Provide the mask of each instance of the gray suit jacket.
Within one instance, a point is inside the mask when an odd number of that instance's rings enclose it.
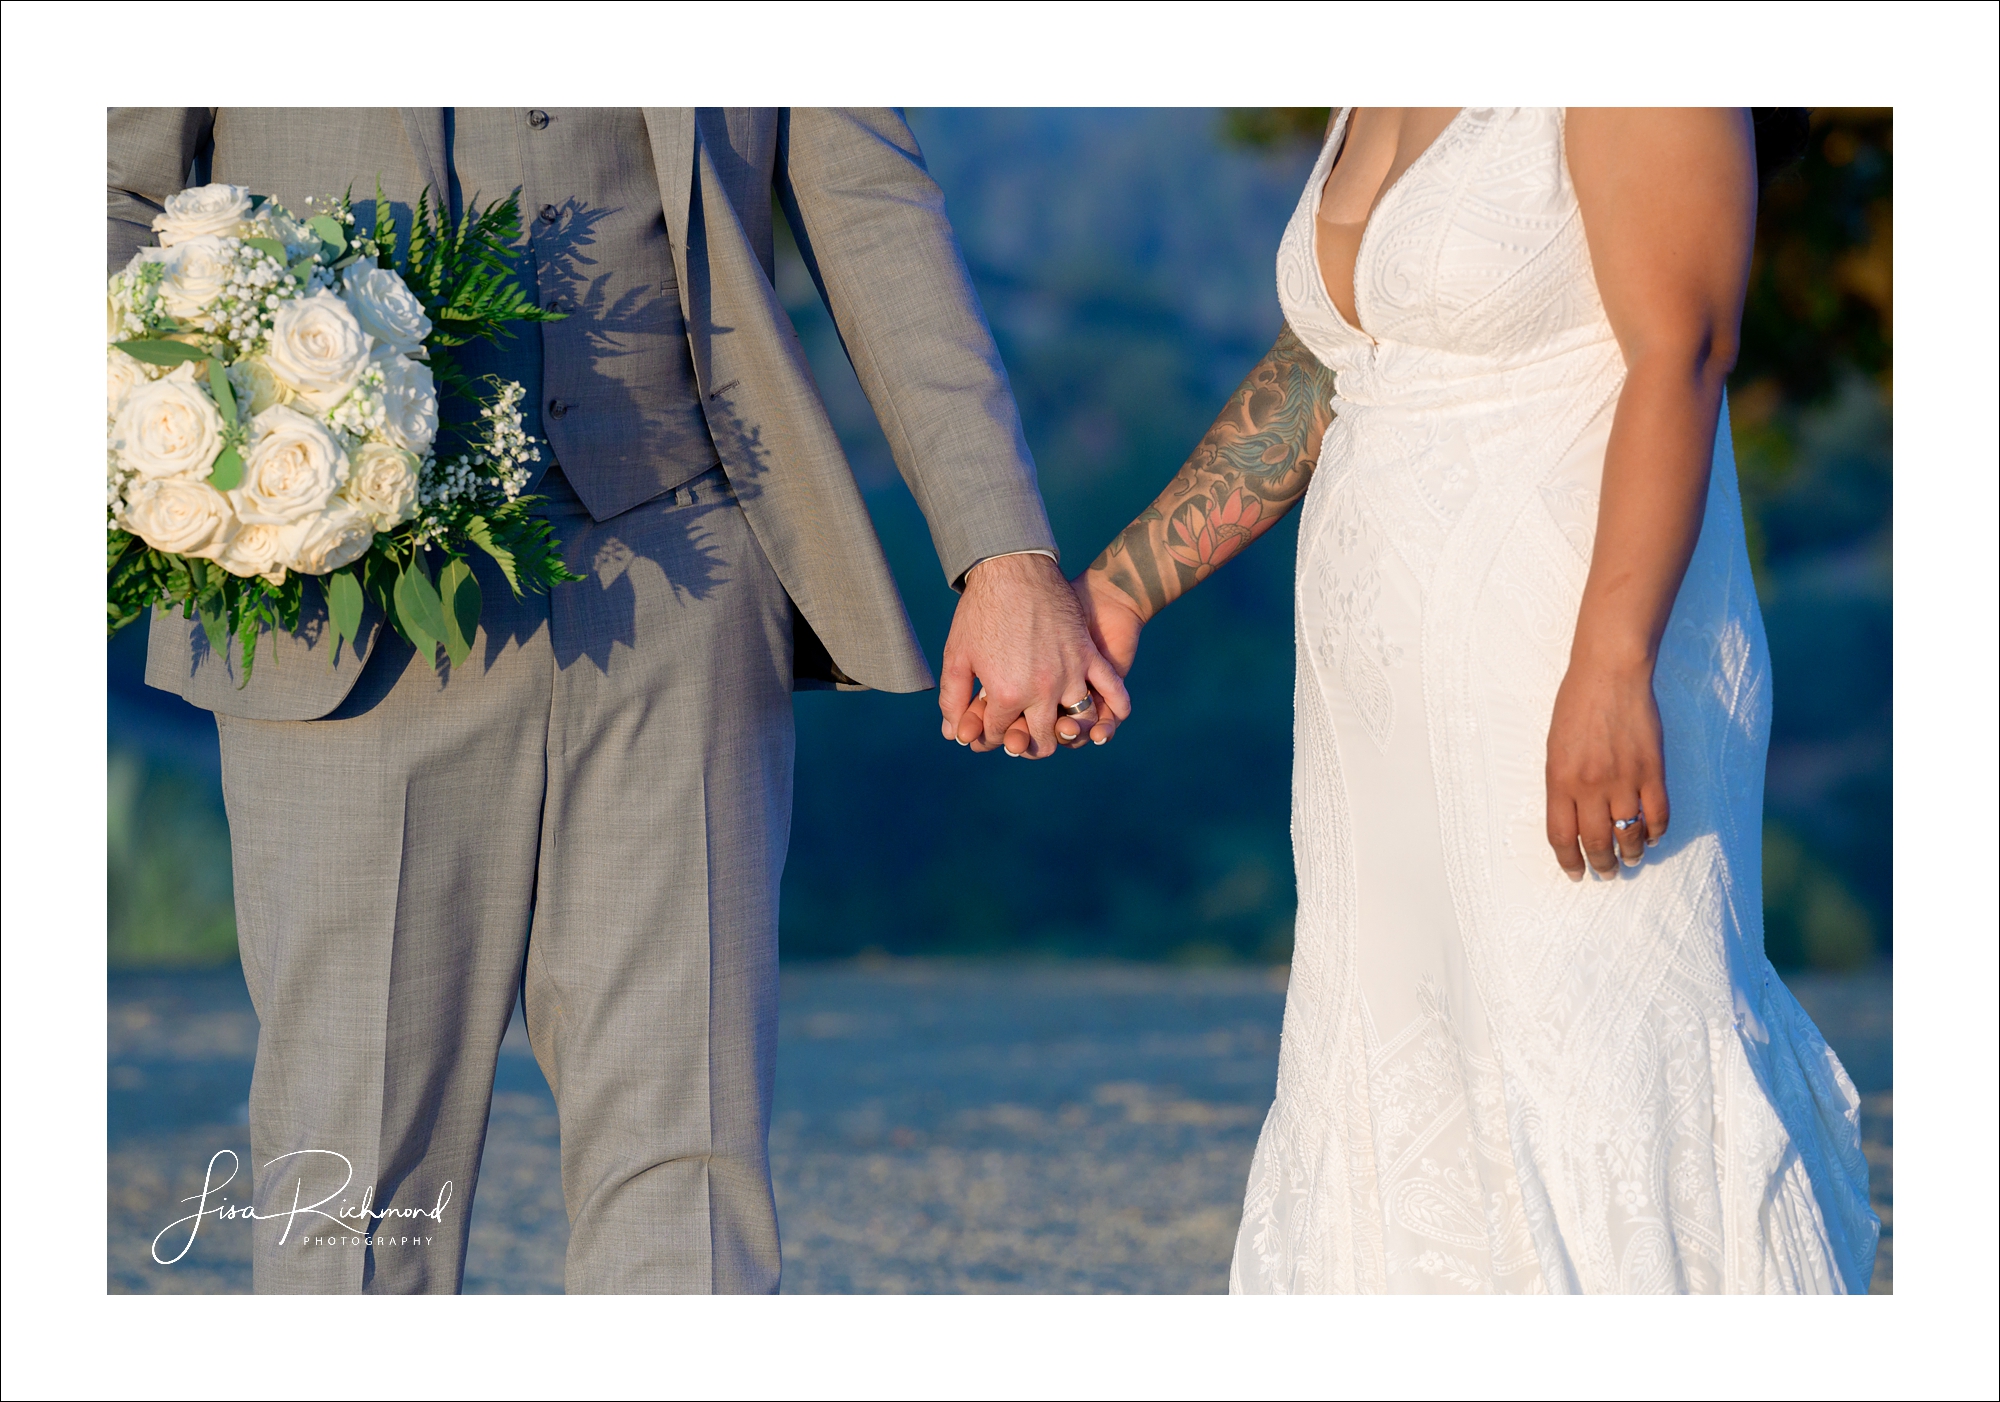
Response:
[[[894,110],[646,108],[644,116],[674,252],[692,359],[712,439],[754,533],[806,624],[800,635],[801,682],[913,692],[935,685],[792,326],[774,290],[773,196],[775,192],[905,478],[927,518],[947,580],[956,583],[979,558],[1054,546],[1006,375],[915,138]],[[365,189],[378,175],[393,203],[408,207],[422,188],[448,189],[443,109],[190,109],[112,109],[109,121],[109,264],[116,269],[152,238],[149,221],[205,154],[213,177],[302,206],[305,194]],[[236,659],[211,655],[196,623],[156,612],[149,641],[148,680],[210,710],[263,719],[313,719],[333,711],[351,688],[380,632],[380,618],[365,619],[363,644],[331,660],[312,610],[298,633],[263,637],[252,681],[239,689]]]

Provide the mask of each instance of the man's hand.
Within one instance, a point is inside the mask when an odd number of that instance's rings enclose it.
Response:
[[[1105,573],[1093,568],[1070,582],[1096,647],[1122,678],[1129,675],[1144,621],[1124,591],[1106,582]],[[1102,706],[1082,715],[1057,719],[1057,740],[1067,748],[1081,748],[1086,744],[1104,745],[1114,736],[1121,719]],[[1025,720],[1015,720],[1003,742],[1011,753],[1026,751],[1030,741]],[[983,725],[986,701],[983,695],[974,699],[967,711],[967,717],[978,716],[977,724]]]
[[[1130,702],[1120,675],[1093,644],[1081,607],[1054,562],[1041,554],[994,556],[970,570],[945,648],[940,693],[944,735],[982,752],[999,747],[1017,718],[1026,722],[1028,744],[1024,750],[1008,745],[1009,753],[1044,759],[1058,749],[1057,709],[1095,694],[1118,721],[1130,715]],[[972,707],[974,681],[980,683],[983,707]]]

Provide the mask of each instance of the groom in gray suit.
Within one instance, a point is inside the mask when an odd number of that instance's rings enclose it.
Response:
[[[230,182],[303,211],[307,197],[380,186],[403,220],[423,189],[484,208],[519,187],[527,237],[522,273],[542,305],[565,311],[468,367],[522,381],[548,449],[536,490],[580,582],[521,600],[481,561],[485,616],[469,662],[436,673],[371,612],[360,645],[332,656],[317,617],[261,643],[250,682],[178,614],[153,616],[147,680],[216,713],[233,846],[241,959],[261,1024],[250,1108],[257,1289],[267,1292],[448,1292],[458,1289],[499,1044],[518,996],[560,1114],[572,1292],[775,1291],[780,1252],[766,1156],[775,1034],[777,899],[791,816],[794,688],[917,690],[935,685],[773,282],[774,193],[931,532],[947,581],[963,591],[945,653],[947,734],[979,679],[988,691],[987,743],[1025,714],[1040,756],[1054,751],[1057,706],[1123,694],[1065,587],[1007,379],[915,139],[895,111],[775,109],[192,109],[113,109],[109,121],[109,265],[124,266],[166,199],[189,183]]]

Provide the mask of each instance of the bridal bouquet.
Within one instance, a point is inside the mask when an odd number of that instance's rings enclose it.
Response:
[[[358,637],[365,600],[374,598],[400,633],[435,667],[439,648],[457,666],[469,655],[482,601],[467,555],[475,548],[491,556],[516,594],[574,579],[524,488],[541,450],[522,428],[522,386],[490,377],[475,383],[451,361],[452,348],[511,334],[507,323],[553,319],[514,284],[508,259],[520,232],[516,197],[454,222],[424,194],[404,235],[378,195],[370,231],[359,233],[350,200],[309,201],[305,219],[236,185],[213,184],[176,194],[153,224],[161,246],[142,249],[108,284],[108,627],[114,632],[154,605],[197,616],[218,653],[239,635],[246,683],[261,627],[297,628],[308,576],[322,589],[334,648]],[[440,421],[440,391],[474,411],[465,424]]]

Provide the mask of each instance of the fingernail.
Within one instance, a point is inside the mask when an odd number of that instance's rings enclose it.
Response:
[[[1093,744],[1100,746],[1106,743],[1106,738],[1093,736]]]
[[[959,739],[955,736],[953,737],[961,747],[966,747],[970,743],[965,740]]]
[[[1650,848],[1659,846],[1659,838],[1648,837],[1645,841],[1645,846]]]
[[[1621,862],[1624,867],[1628,868],[1635,868],[1641,865],[1641,858],[1636,856],[1628,857],[1621,855]]]
[[[1580,884],[1584,879],[1583,873],[1578,872],[1565,872],[1571,882]]]

